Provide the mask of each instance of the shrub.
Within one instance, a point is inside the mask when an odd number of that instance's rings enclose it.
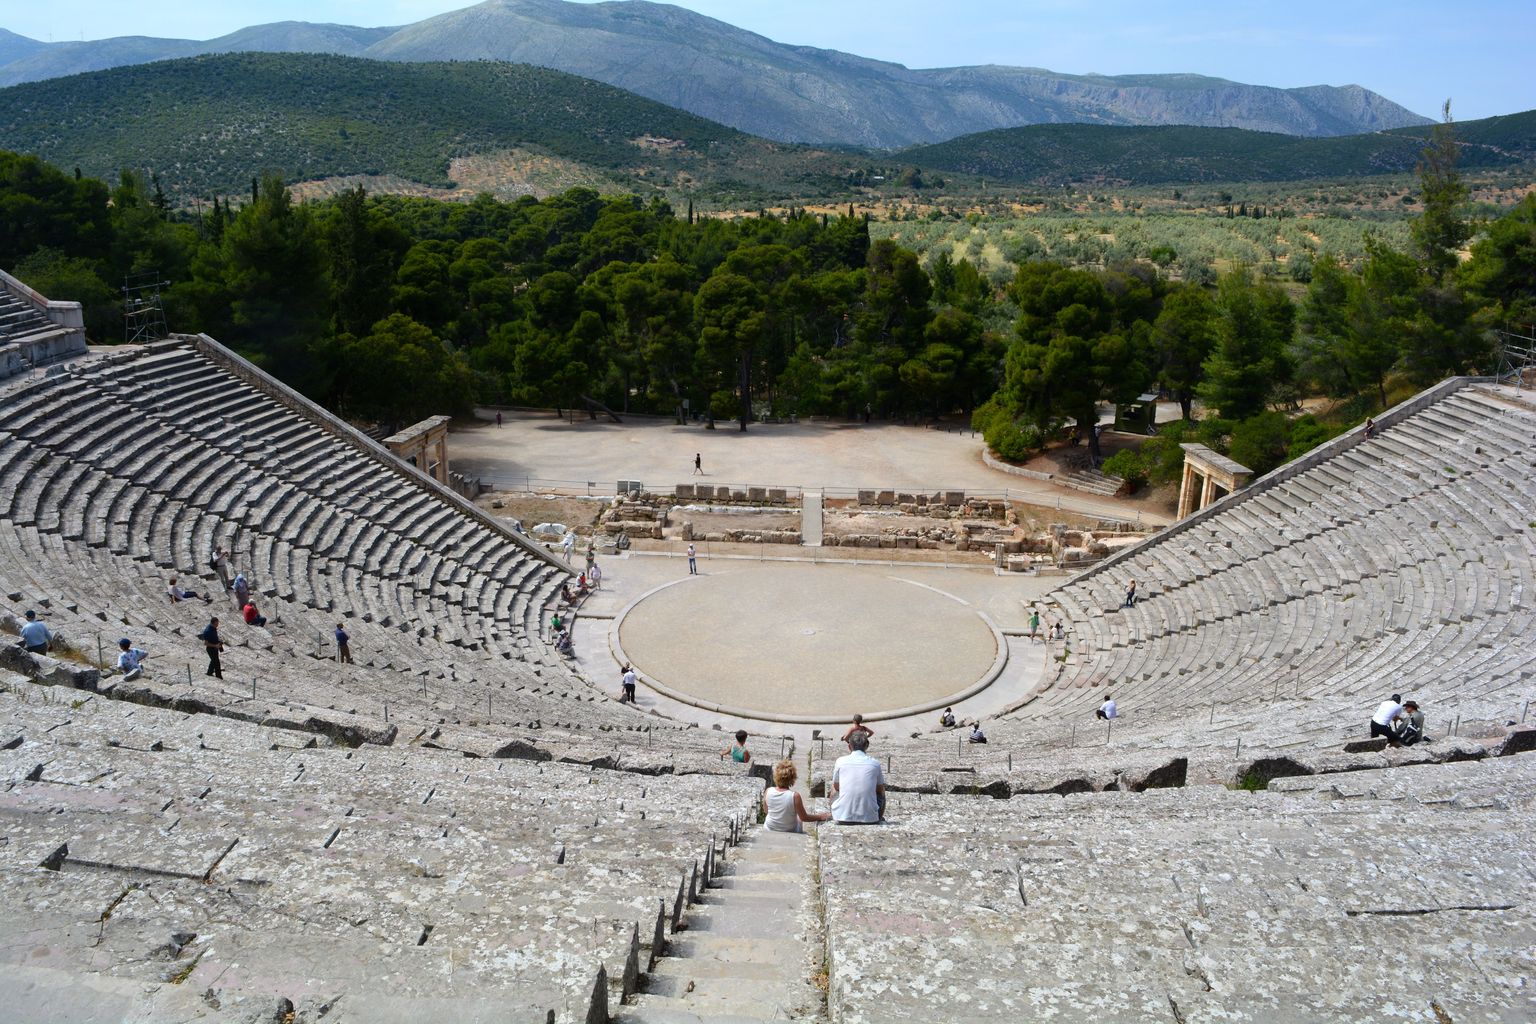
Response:
[[[1134,492],[1144,486],[1148,480],[1149,471],[1139,452],[1134,449],[1125,449],[1107,458],[1101,467],[1104,473],[1123,479],[1130,491]]]

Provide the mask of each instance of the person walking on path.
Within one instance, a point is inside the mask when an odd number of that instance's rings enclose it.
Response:
[[[694,543],[689,543],[686,550],[689,570],[690,575],[698,574],[696,559],[696,549]]]
[[[798,774],[792,761],[785,759],[775,764],[773,768],[773,786],[765,790],[763,801],[766,828],[771,831],[800,833],[804,831],[802,822],[823,822],[831,819],[831,815],[825,812],[815,813],[808,812],[800,794],[792,790]]]
[[[621,690],[620,703],[636,703],[636,697],[637,675],[631,665],[625,664],[621,680]]]
[[[53,637],[52,633],[44,623],[38,619],[35,610],[29,609],[25,612],[25,622],[20,630],[21,643],[24,649],[29,653],[46,655]]]
[[[142,663],[149,655],[143,650],[132,646],[131,641],[127,638],[123,638],[118,641],[120,652],[117,661],[117,667],[123,674],[124,681],[133,680],[143,673]]]
[[[876,824],[884,820],[886,796],[882,770],[878,761],[867,753],[869,735],[863,731],[852,734],[848,741],[851,752],[837,759],[834,766],[830,791],[832,797],[831,818],[839,824]]]
[[[344,627],[343,623],[338,622],[335,628],[334,635],[337,647],[338,657],[338,663],[345,664],[353,664],[353,659],[350,650],[350,637]]]
[[[215,616],[210,618],[209,623],[199,635],[199,639],[203,642],[208,655],[209,662],[205,675],[214,677],[222,680],[222,671],[220,655],[225,646],[219,633],[219,618]]]
[[[501,412],[497,411],[495,418],[496,425],[498,429],[502,427],[503,423],[503,417]]]
[[[701,453],[696,453],[694,460],[694,466],[692,475],[702,475],[702,460]]]
[[[1034,608],[1029,619],[1030,635],[1032,642],[1038,642],[1038,632],[1040,624],[1040,616],[1038,608]]]
[[[567,530],[562,540],[561,544],[564,557],[568,562],[571,558],[573,553],[575,542],[575,535],[574,530]]]

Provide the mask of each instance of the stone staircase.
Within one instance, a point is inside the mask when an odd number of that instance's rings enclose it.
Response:
[[[824,969],[824,944],[819,908],[819,891],[813,870],[818,839],[815,834],[774,833],[760,827],[746,834],[735,852],[736,859],[703,893],[688,915],[685,929],[675,933],[632,1005],[621,1007],[613,1018],[616,1024],[747,1024],[779,1020],[824,1020],[824,993],[817,982]]]
[[[1122,479],[1108,475],[1097,469],[1082,468],[1067,472],[1055,474],[1054,482],[1077,490],[1104,496],[1112,496],[1117,494],[1123,484]]]

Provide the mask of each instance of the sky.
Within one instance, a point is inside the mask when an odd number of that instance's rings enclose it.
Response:
[[[1529,54],[1536,37],[1536,0],[1398,0],[1394,3],[1335,0],[1157,2],[1148,0],[679,0],[678,5],[786,43],[835,49],[920,68],[990,63],[1040,67],[1060,72],[1116,74],[1190,72],[1277,87],[1360,84],[1423,115],[1435,117],[1448,97],[1458,121],[1536,108],[1536,66]],[[401,25],[470,5],[464,0],[265,0],[258,4],[220,0],[51,0],[45,3],[0,0],[0,28],[47,42],[139,34],[208,40],[254,23],[295,20],[369,26]]]

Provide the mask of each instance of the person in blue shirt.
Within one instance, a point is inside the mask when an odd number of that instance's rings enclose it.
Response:
[[[38,654],[46,654],[54,635],[43,622],[38,619],[34,610],[29,609],[25,613],[26,622],[22,626],[20,630],[22,645],[27,652]]]
[[[338,622],[334,633],[338,654],[338,662],[344,664],[353,664],[349,646],[350,640],[349,634],[345,631],[343,624]]]

